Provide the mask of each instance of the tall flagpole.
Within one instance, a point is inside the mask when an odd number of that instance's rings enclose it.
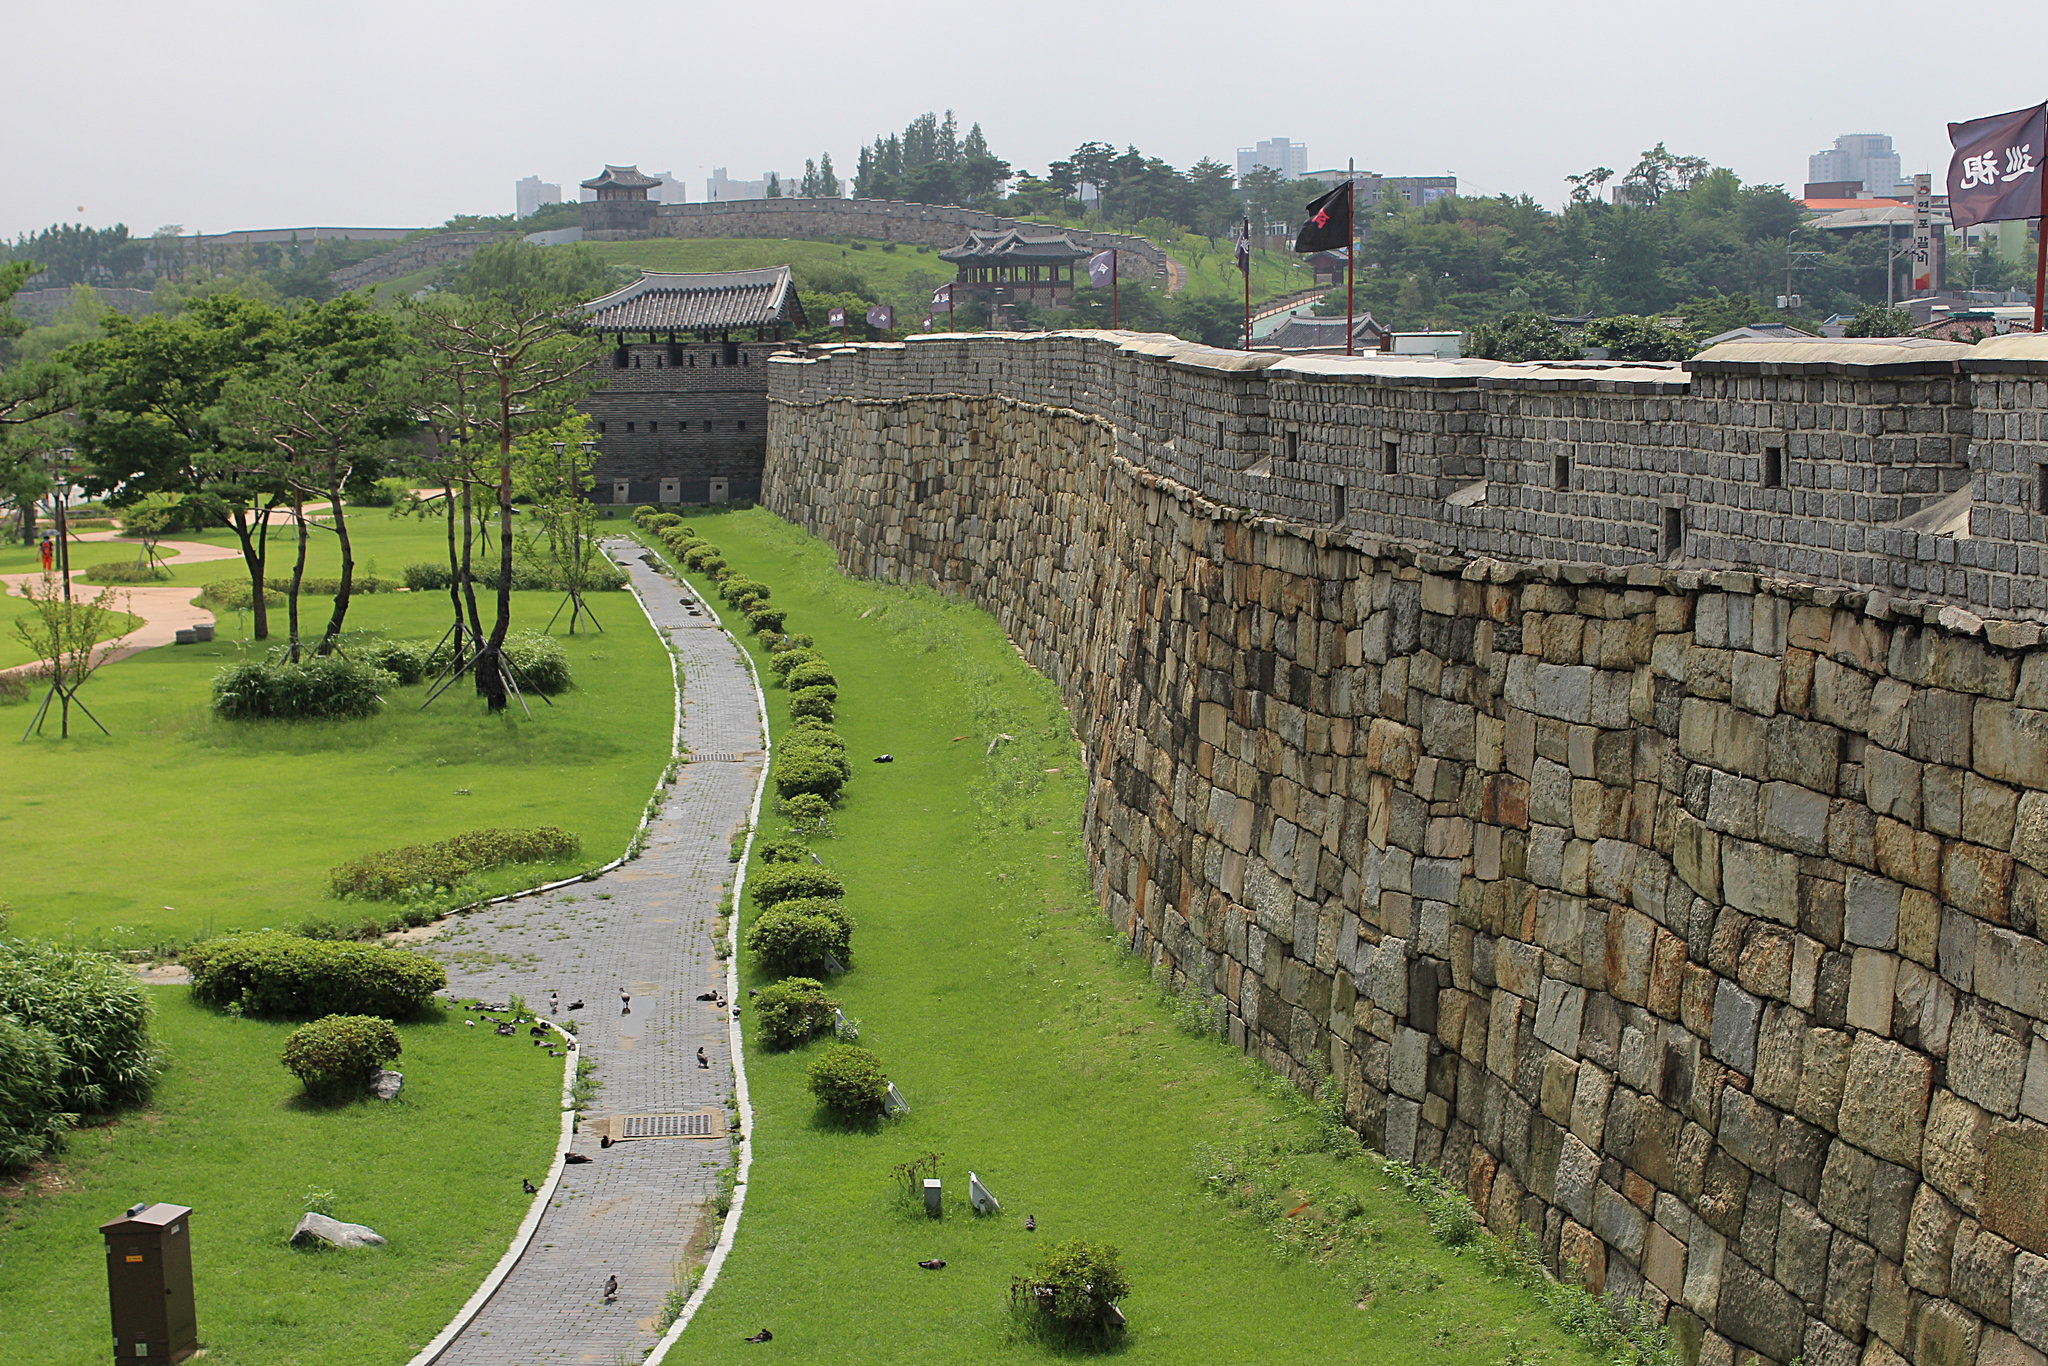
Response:
[[[1355,181],[1347,180],[1346,191],[1349,226],[1346,267],[1347,285],[1347,317],[1346,356],[1354,355],[1353,286],[1355,262],[1356,228]]]
[[[2041,216],[2037,223],[2037,274],[2033,326],[2037,334],[2043,331],[2044,278],[2048,278],[2048,164],[2036,172],[2041,182]]]
[[[1119,277],[1117,249],[1113,246],[1110,250],[1112,281],[1112,330],[1118,329],[1119,324]]]
[[[1249,220],[1247,215],[1243,223],[1245,257],[1241,267],[1244,293],[1244,349],[1249,352],[1252,348],[1252,339],[1249,294],[1249,277],[1250,255]]]

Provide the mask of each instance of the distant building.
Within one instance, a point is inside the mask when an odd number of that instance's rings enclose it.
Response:
[[[1346,318],[1339,316],[1307,316],[1295,315],[1266,333],[1259,341],[1260,348],[1293,351],[1318,351],[1343,353],[1345,349]],[[1353,353],[1390,351],[1393,333],[1366,312],[1356,317],[1351,324]]]
[[[1854,182],[1869,192],[1890,195],[1901,180],[1900,155],[1893,150],[1891,136],[1881,134],[1847,134],[1836,138],[1834,148],[1810,155],[1806,181],[1811,184]]]
[[[1457,194],[1457,178],[1453,175],[1431,176],[1385,176],[1378,173],[1330,169],[1308,172],[1301,178],[1312,179],[1334,188],[1348,179],[1357,182],[1356,194],[1360,205],[1374,205],[1390,193],[1405,199],[1414,206],[1421,207],[1447,196]]]
[[[711,177],[707,179],[706,198],[709,202],[763,199],[767,197],[767,189],[770,175],[780,178],[777,172],[765,172],[760,180],[736,180],[729,178],[725,168],[715,168]],[[791,192],[785,181],[784,186],[785,193]]]
[[[527,176],[515,183],[516,217],[522,219],[531,216],[542,206],[562,203],[562,190],[560,185],[542,182],[537,176]]]
[[[670,172],[658,172],[651,175],[662,184],[650,191],[650,198],[657,202],[667,204],[681,204],[689,202],[686,187],[683,181]]]
[[[978,298],[988,305],[992,314],[1006,305],[1022,302],[1055,307],[1069,300],[1075,287],[1077,263],[1093,254],[1064,233],[1051,232],[1029,235],[1012,229],[1004,231],[970,231],[963,245],[939,252],[940,259],[957,267],[952,297],[955,305],[968,298]]]
[[[1260,141],[1252,147],[1237,149],[1237,174],[1240,180],[1256,169],[1264,167],[1276,170],[1289,179],[1302,179],[1307,175],[1308,161],[1306,146],[1283,137]]]

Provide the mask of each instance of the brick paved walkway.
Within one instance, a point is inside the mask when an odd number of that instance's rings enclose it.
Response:
[[[716,1178],[732,1157],[728,1140],[654,1139],[602,1146],[589,1121],[605,1115],[667,1113],[723,1104],[734,1087],[723,1012],[695,996],[725,987],[725,968],[713,951],[714,907],[733,876],[729,842],[747,820],[760,774],[762,738],[752,677],[736,646],[706,616],[688,616],[675,584],[642,564],[632,542],[610,541],[655,621],[676,644],[684,677],[683,743],[695,754],[740,754],[741,760],[686,763],[637,859],[597,880],[470,914],[427,945],[448,967],[451,991],[497,1001],[516,991],[541,1010],[554,989],[601,1086],[571,1147],[592,1162],[567,1166],[529,1249],[482,1311],[437,1360],[450,1366],[509,1366],[636,1361],[657,1341],[657,1319],[687,1247],[716,1241]],[[602,1287],[611,1274],[621,1283],[615,1303],[603,1302]],[[712,1060],[708,1071],[695,1065],[699,1046]],[[631,993],[631,1013],[621,1013],[620,989]],[[639,629],[622,619],[611,630]]]

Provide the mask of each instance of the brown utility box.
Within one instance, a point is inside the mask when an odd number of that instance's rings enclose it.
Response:
[[[133,1206],[124,1216],[103,1223],[115,1361],[126,1366],[166,1366],[186,1360],[198,1349],[189,1228],[191,1208],[159,1203]]]

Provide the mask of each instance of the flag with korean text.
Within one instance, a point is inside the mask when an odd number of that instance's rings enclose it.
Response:
[[[1242,221],[1233,236],[1235,263],[1240,272],[1248,277],[1251,263],[1251,248],[1248,215]]]
[[[1106,287],[1113,283],[1115,275],[1115,251],[1106,250],[1088,258],[1087,269],[1091,287],[1099,288]]]
[[[846,323],[846,310],[842,307],[835,307],[828,310],[828,326],[837,327],[844,327]]]
[[[2042,213],[2042,166],[2048,138],[2048,103],[2013,112],[1947,125],[1954,150],[1948,176],[1949,207],[1953,225],[1958,230],[1980,223],[2032,218]]]
[[[868,325],[879,329],[888,330],[893,326],[893,306],[886,304],[875,304],[866,311],[865,320]]]
[[[931,306],[934,311],[943,312],[950,312],[953,307],[953,285],[949,282],[934,289],[931,299]]]

